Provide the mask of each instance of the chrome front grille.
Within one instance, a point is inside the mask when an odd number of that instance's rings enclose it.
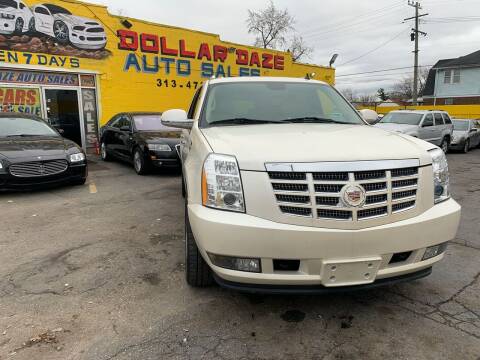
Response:
[[[397,164],[404,167],[372,169],[372,163],[363,170],[361,162],[349,166],[347,171],[338,170],[326,171],[318,171],[319,165],[313,171],[298,171],[294,170],[296,164],[290,165],[292,171],[280,171],[286,167],[275,165],[279,171],[268,171],[268,173],[279,209],[283,214],[327,220],[360,221],[389,216],[414,209],[416,205],[419,182],[419,166],[412,166],[412,162],[417,165],[419,160],[403,161],[393,161],[380,163],[385,164]],[[348,185],[360,186],[365,192],[364,203],[357,207],[351,206],[343,198],[345,190]],[[341,169],[342,163],[337,163],[336,167]]]
[[[42,161],[30,162],[18,163],[10,165],[9,170],[10,174],[17,177],[27,178],[32,177],[39,177],[57,175],[62,173],[66,171],[68,167],[68,162],[65,160],[52,160],[50,161]]]

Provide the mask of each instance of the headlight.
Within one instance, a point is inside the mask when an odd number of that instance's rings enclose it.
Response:
[[[448,165],[446,157],[444,153],[440,148],[429,151],[429,152],[432,157],[432,163],[434,179],[434,198],[435,204],[439,203],[446,200],[450,198],[449,183],[449,174]]]
[[[81,162],[85,160],[85,155],[82,153],[78,153],[70,155],[70,162],[72,163],[76,163]]]
[[[204,206],[220,209],[239,212],[245,212],[243,191],[240,173],[236,158],[234,156],[214,154],[210,154],[205,161],[202,173],[202,202]]]
[[[171,147],[169,145],[165,144],[148,144],[148,146],[149,150],[153,151],[157,151],[168,152],[172,151]]]
[[[0,17],[6,19],[15,19],[15,15],[4,13],[0,13]]]

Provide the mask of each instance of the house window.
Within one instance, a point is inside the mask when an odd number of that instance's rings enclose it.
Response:
[[[457,69],[455,71],[454,69],[453,76],[453,83],[460,83],[460,71],[461,70]]]
[[[450,84],[451,82],[452,75],[452,71],[450,70],[445,70],[444,81],[445,84]]]

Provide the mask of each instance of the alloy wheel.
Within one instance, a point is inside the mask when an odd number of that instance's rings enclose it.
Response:
[[[63,43],[67,42],[68,40],[68,28],[66,24],[60,21],[58,21],[54,23],[54,34],[57,40],[58,40]]]
[[[142,162],[141,155],[139,151],[136,151],[134,155],[134,164],[135,170],[139,173],[141,172],[142,168]]]
[[[15,32],[21,34],[23,31],[24,22],[23,21],[21,18],[18,18],[15,24]]]

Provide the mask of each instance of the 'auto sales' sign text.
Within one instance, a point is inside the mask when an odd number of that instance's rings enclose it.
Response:
[[[119,40],[118,48],[129,52],[125,58],[124,71],[132,71],[157,74],[163,71],[164,75],[174,74],[181,76],[189,76],[194,72],[199,72],[202,78],[225,76],[259,76],[262,69],[284,70],[284,56],[265,52],[251,51],[244,49],[231,48],[221,45],[211,45],[207,43],[202,43],[197,47],[189,46],[185,40],[181,39],[177,42],[169,42],[166,37],[143,33],[139,34],[134,31],[121,29],[117,33]],[[224,63],[232,56],[237,67],[233,67]],[[192,60],[201,61],[200,68],[194,68]],[[141,51],[142,55],[138,56],[137,51]]]

